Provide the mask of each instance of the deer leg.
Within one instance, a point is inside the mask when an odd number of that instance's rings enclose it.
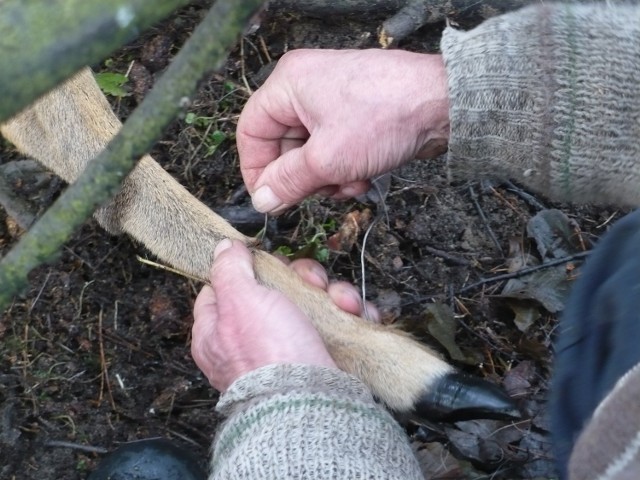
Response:
[[[324,291],[306,284],[278,260],[262,251],[254,251],[256,274],[261,283],[284,293],[308,315],[338,366],[361,379],[390,409],[437,420],[456,420],[464,418],[511,418],[519,416],[513,401],[495,385],[460,373],[430,350],[397,329],[372,324],[338,309]],[[145,156],[124,182],[120,193],[108,204],[100,208],[95,215],[102,226],[112,233],[127,233],[142,243],[160,259],[203,280],[207,279],[215,246],[224,238],[249,240],[185,190],[149,156]],[[121,126],[98,87],[89,69],[84,69],[1,127],[2,133],[24,153],[38,160],[68,182],[73,182],[91,159],[105,147]]]

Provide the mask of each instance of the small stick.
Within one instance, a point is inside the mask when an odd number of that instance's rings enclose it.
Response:
[[[103,334],[102,335],[103,327],[103,313],[100,309],[98,319],[98,330],[99,348],[102,371],[101,380],[100,395],[98,401],[99,404],[102,400],[102,395],[105,384],[106,384],[108,394],[109,394],[110,403],[113,411],[117,411],[115,403],[113,396],[108,374],[108,369],[105,357],[104,349]]]
[[[592,251],[584,251],[565,257],[549,261],[540,265],[524,268],[515,272],[503,274],[488,278],[483,279],[477,282],[462,288],[455,294],[457,295],[465,293],[483,285],[519,277],[550,267],[556,266],[576,260],[586,258]]]
[[[471,196],[473,202],[480,216],[484,223],[488,233],[490,237],[500,254],[504,256],[503,250],[498,240],[489,224],[488,220],[478,201],[478,196],[472,186],[469,186],[469,192]]]
[[[68,448],[90,453],[96,453],[103,454],[108,453],[108,449],[101,447],[92,446],[79,444],[77,443],[59,440],[47,440],[44,445],[47,447],[55,447]]]
[[[249,94],[250,95],[254,93],[249,85],[246,75],[245,68],[245,62],[244,43],[245,39],[242,36],[240,43],[240,49],[241,61],[240,65],[241,69],[241,78],[246,89]]]
[[[265,41],[262,35],[259,35],[258,38],[264,54],[266,58],[268,63],[271,63],[273,60],[270,54]]]
[[[504,181],[503,184],[506,188],[506,190],[516,194],[522,198],[526,202],[530,205],[538,210],[544,210],[547,208],[540,201],[531,194],[525,191],[510,181]]]
[[[521,210],[515,205],[514,205],[503,195],[496,188],[492,186],[493,187],[490,187],[491,192],[501,201],[505,203],[509,209],[510,208],[513,211],[518,215],[523,218],[527,216],[526,213]]]
[[[452,255],[444,251],[428,246],[422,246],[426,251],[434,255],[442,258],[456,264],[466,266],[472,266],[474,263],[464,258]]]
[[[28,315],[30,316],[33,310],[45,288],[47,284],[52,273],[53,272],[50,268],[45,279],[35,299],[31,305],[28,310]]]
[[[136,255],[137,260],[142,263],[159,269],[171,272],[198,282],[203,282],[200,278],[189,274],[181,270],[173,268],[169,266],[148,260]],[[210,285],[210,282],[204,282],[208,285]]]

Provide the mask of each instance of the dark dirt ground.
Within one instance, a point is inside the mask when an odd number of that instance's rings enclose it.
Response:
[[[398,322],[442,351],[454,355],[463,369],[501,384],[516,397],[529,418],[513,425],[496,422],[469,422],[429,429],[412,424],[407,429],[427,474],[436,478],[553,478],[544,399],[548,389],[552,338],[557,318],[540,304],[539,298],[509,299],[499,296],[505,282],[492,282],[461,293],[462,288],[485,278],[533,264],[539,256],[525,229],[529,219],[544,208],[557,207],[571,220],[572,235],[584,249],[620,214],[612,210],[555,205],[540,197],[528,202],[525,192],[497,183],[448,183],[443,161],[416,162],[394,174],[381,202],[331,202],[310,199],[290,213],[269,223],[266,248],[286,247],[327,257],[323,262],[333,276],[361,284],[360,258],[364,231],[370,223],[364,209],[377,219],[365,246],[367,297],[380,305],[388,322]],[[0,479],[83,479],[101,458],[100,449],[110,450],[127,441],[158,436],[173,438],[205,460],[219,420],[214,412],[217,395],[196,368],[189,354],[191,309],[199,284],[138,262],[136,255],[146,256],[144,248],[127,238],[109,236],[91,220],[67,243],[57,260],[32,272],[29,286],[0,317]],[[236,223],[245,233],[257,234],[263,218],[252,212],[239,175],[233,134],[238,114],[248,95],[266,76],[271,62],[288,50],[304,47],[375,48],[378,18],[309,19],[286,13],[264,17],[259,28],[243,38],[242,45],[234,50],[224,70],[208,77],[192,107],[190,121],[178,120],[154,150],[154,157],[194,194],[214,209],[250,219],[250,224]],[[184,9],[95,68],[125,74],[131,65],[128,97],[109,99],[122,118],[135,106],[204,13],[202,5]],[[47,175],[6,176],[17,193],[42,209],[65,187]],[[415,33],[400,47],[433,52],[442,24]],[[20,237],[21,229],[0,209],[0,253],[5,254]],[[9,145],[0,154],[3,165],[21,160]],[[568,280],[575,276],[577,261],[559,267]],[[450,334],[439,335],[429,326],[444,320]],[[335,247],[338,231],[345,250],[327,252],[327,243]],[[531,326],[518,328],[514,319],[531,318]]]

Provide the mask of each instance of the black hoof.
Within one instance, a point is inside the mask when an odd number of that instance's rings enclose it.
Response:
[[[123,445],[102,460],[95,471],[90,474],[87,480],[205,480],[207,477],[204,471],[199,467],[196,459],[188,452],[182,449],[165,439],[158,438],[133,442]]]
[[[486,419],[507,420],[520,419],[521,415],[514,401],[502,390],[498,386],[476,377],[458,372],[445,375],[432,386],[429,390],[415,405],[415,414],[432,421],[452,422],[475,419]]]

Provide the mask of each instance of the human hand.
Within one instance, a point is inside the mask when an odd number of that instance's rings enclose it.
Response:
[[[216,389],[223,392],[240,376],[263,366],[273,364],[296,363],[319,365],[337,368],[318,333],[306,315],[284,295],[258,284],[254,276],[252,255],[240,241],[223,240],[216,249],[211,275],[211,287],[204,286],[195,303],[191,350],[195,362]],[[362,314],[363,304],[355,288],[345,282],[330,284],[323,268],[315,261],[306,259],[293,262],[290,267],[306,282],[326,290],[334,302],[342,309],[356,315]],[[374,320],[378,318],[378,311],[369,304],[366,311]]]
[[[256,209],[262,212],[278,213],[308,196],[314,194],[345,198],[360,195],[369,188],[369,179],[388,171],[417,156],[427,158],[443,152],[449,136],[448,93],[446,73],[441,56],[414,53],[397,50],[296,50],[284,55],[266,82],[248,101],[240,117],[237,130],[237,141],[242,174]]]

